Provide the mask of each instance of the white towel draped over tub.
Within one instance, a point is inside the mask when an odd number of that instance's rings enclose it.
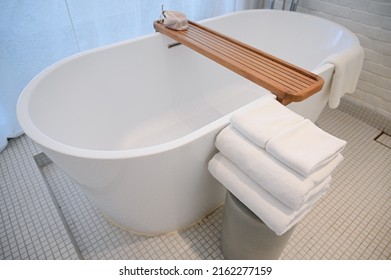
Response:
[[[220,132],[216,138],[215,145],[219,151],[210,161],[208,167],[212,175],[219,181],[253,212],[271,229],[278,235],[283,234],[303,218],[305,214],[309,212],[317,201],[323,196],[329,187],[331,180],[331,173],[343,159],[341,152],[346,142],[331,135],[317,127],[311,122],[292,112],[272,98],[265,96],[232,116],[231,123]]]
[[[363,63],[364,57],[364,50],[359,44],[342,52],[332,55],[326,59],[323,63],[330,63],[334,65],[335,69],[331,84],[330,94],[329,101],[329,107],[334,109],[338,107],[340,100],[345,93],[353,93],[356,87],[360,74]]]

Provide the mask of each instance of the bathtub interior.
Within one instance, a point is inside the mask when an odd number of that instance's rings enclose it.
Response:
[[[115,151],[127,149],[135,149],[162,144],[182,137],[220,118],[268,92],[267,91],[184,46],[167,49],[168,39],[161,36],[151,36],[151,37],[111,48],[94,51],[59,63],[50,69],[35,81],[33,97],[29,105],[29,113],[36,127],[51,139],[68,146],[91,150],[108,151]]]
[[[87,52],[64,60],[54,65],[45,71],[34,80],[28,90],[33,91],[28,111],[34,126],[48,138],[63,145],[87,150],[114,151],[143,148],[161,144],[183,137],[220,118],[267,93],[264,89],[182,45],[171,48],[166,47],[172,40],[158,34]],[[251,11],[222,17],[215,21],[209,20],[204,23],[217,30],[309,70],[314,70],[327,56],[348,46],[351,42],[348,32],[323,20],[311,16],[303,15],[299,19],[292,13],[285,12],[282,22],[277,22],[274,14],[257,11]],[[257,30],[254,32],[242,32],[245,28]],[[31,130],[30,137],[38,134]]]

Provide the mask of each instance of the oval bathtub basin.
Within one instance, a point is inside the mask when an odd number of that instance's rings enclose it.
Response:
[[[208,173],[207,164],[216,151],[214,144],[215,137],[228,123],[232,113],[269,92],[184,46],[166,47],[173,41],[157,33],[148,36],[81,53],[63,60],[49,67],[32,80],[21,94],[17,110],[19,122],[27,135],[52,159],[54,163],[73,179],[109,220],[122,227],[134,232],[151,235],[183,229],[196,222],[223,203],[226,190]],[[332,22],[312,16],[298,13],[267,10],[252,10],[226,15],[201,22],[216,30],[320,75],[325,81],[322,91],[302,102],[290,104],[290,108],[315,122],[328,100],[331,79],[335,65],[322,62],[330,55],[341,52],[357,43],[357,39],[351,32]]]

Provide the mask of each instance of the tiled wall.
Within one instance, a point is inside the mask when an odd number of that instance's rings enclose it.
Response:
[[[356,91],[352,94],[346,95],[349,99],[374,110],[391,119],[391,0],[300,0],[298,11],[311,14],[329,19],[346,27],[356,34],[365,50],[365,59],[359,82]]]

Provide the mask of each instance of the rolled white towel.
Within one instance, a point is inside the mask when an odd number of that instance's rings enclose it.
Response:
[[[302,175],[307,176],[314,172],[325,165],[333,159],[342,151],[346,144],[346,141],[340,139],[324,131],[318,127],[309,120],[304,120],[291,128],[271,138],[266,145],[266,151],[276,158]]]
[[[271,155],[265,150],[257,146],[238,132],[230,125],[220,132],[216,139],[216,146],[219,151],[234,163],[246,174],[284,204],[293,209],[298,209],[321,190],[321,188],[317,188],[331,173],[339,163],[343,160],[343,156],[340,154],[322,168],[313,173],[306,178],[285,165]]]
[[[265,148],[266,142],[272,137],[289,128],[305,119],[281,104],[269,95],[267,95],[253,102],[237,112],[233,114],[230,121],[233,126],[245,136],[262,148]]]
[[[226,158],[221,153],[217,153],[208,164],[209,172],[219,181],[255,214],[271,229],[278,235],[282,235],[297,223],[311,210],[313,206],[325,192],[328,187],[328,185],[324,187],[322,191],[318,195],[314,197],[297,210],[292,209],[283,204],[263,188],[257,184],[237,167],[237,166]]]

